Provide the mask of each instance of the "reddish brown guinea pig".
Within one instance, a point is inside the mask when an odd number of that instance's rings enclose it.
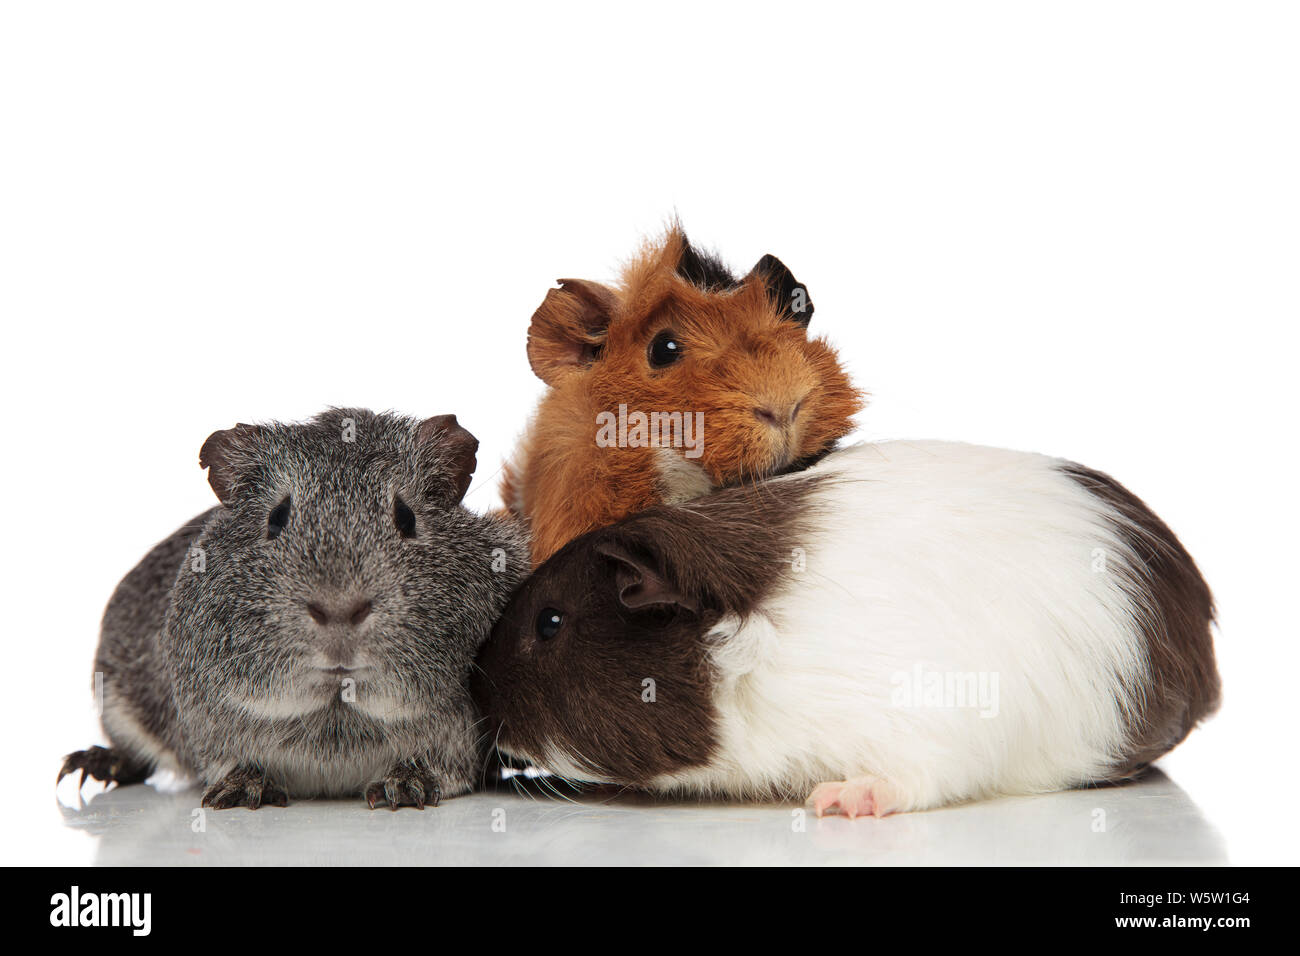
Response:
[[[533,563],[538,564],[576,536],[657,504],[681,502],[713,490],[796,469],[825,453],[854,428],[851,417],[864,406],[864,393],[852,385],[832,346],[806,333],[813,309],[807,290],[776,257],[767,254],[742,278],[736,278],[719,260],[692,247],[681,228],[674,225],[660,241],[646,245],[613,287],[585,280],[561,279],[532,317],[527,345],[531,368],[549,386],[505,474],[501,493],[508,508],[531,522]]]

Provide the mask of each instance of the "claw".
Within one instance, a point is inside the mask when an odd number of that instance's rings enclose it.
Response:
[[[104,782],[106,787],[116,783],[122,785],[144,781],[154,769],[152,765],[138,763],[132,758],[109,748],[97,746],[66,755],[56,780],[56,786],[67,776],[80,770],[78,793],[84,787],[87,777]]]
[[[393,811],[409,805],[421,811],[431,805],[436,807],[440,799],[440,790],[427,765],[421,760],[407,760],[396,765],[383,780],[374,782],[365,790],[365,799],[373,811],[381,800]]]
[[[241,767],[232,771],[205,791],[201,804],[218,810],[242,806],[254,811],[265,805],[283,807],[288,805],[288,793],[275,784],[268,781],[264,772],[257,768]]]

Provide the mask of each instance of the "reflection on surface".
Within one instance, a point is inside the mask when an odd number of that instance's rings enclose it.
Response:
[[[1009,864],[1090,865],[1227,863],[1223,840],[1182,789],[1157,770],[1127,786],[1001,800],[877,820],[818,819],[789,805],[730,805],[662,800],[632,794],[556,797],[534,785],[525,795],[508,789],[452,799],[433,810],[370,811],[362,801],[301,801],[284,808],[198,812],[198,790],[164,793],[143,785],[97,793],[81,807],[61,807],[67,826],[82,830],[97,842],[95,862],[100,865],[669,864]]]

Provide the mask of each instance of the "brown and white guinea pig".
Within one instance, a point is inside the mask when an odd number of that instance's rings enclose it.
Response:
[[[516,592],[480,653],[471,687],[502,752],[570,779],[714,796],[795,798],[852,816],[924,809],[993,795],[1043,792],[1131,777],[1173,747],[1218,706],[1219,686],[1211,634],[1211,592],[1175,535],[1142,502],[1107,476],[1057,458],[954,443],[900,441],[838,449],[803,472],[714,493],[683,506],[658,506],[575,540],[551,557]]]
[[[740,280],[716,259],[693,248],[675,225],[661,242],[648,246],[624,271],[617,289],[584,280],[562,279],[532,317],[527,351],[533,370],[549,387],[506,473],[501,492],[507,508],[531,521],[533,561],[539,563],[575,536],[651,506],[687,500],[717,488],[791,469],[822,454],[853,429],[851,418],[864,404],[863,393],[853,386],[830,344],[806,334],[813,308],[806,289],[774,256],[766,255]]]

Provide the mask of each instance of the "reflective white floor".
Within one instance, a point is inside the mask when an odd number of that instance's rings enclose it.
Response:
[[[1182,789],[1156,771],[1142,781],[1122,787],[1015,798],[882,819],[817,818],[786,805],[723,805],[654,800],[634,795],[591,794],[568,799],[503,790],[451,799],[435,810],[370,811],[362,801],[302,801],[285,808],[198,812],[198,791],[164,793],[144,785],[98,793],[88,784],[83,805],[59,804],[66,825],[94,842],[94,862],[105,865],[627,864],[1046,864],[1053,865],[1222,864],[1227,862],[1223,839]]]

